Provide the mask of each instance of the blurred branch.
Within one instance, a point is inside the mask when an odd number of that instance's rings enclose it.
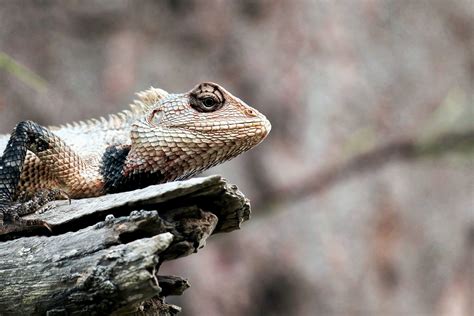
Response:
[[[429,158],[437,158],[442,155],[453,152],[464,153],[474,152],[474,129],[461,132],[451,132],[440,135],[430,140],[424,141],[417,139],[403,139],[391,142],[380,146],[362,154],[357,155],[351,158],[347,161],[325,170],[319,170],[312,173],[304,180],[276,189],[270,194],[267,195],[275,198],[261,201],[254,201],[254,205],[259,208],[264,208],[271,204],[279,203],[297,200],[310,195],[318,194],[338,183],[353,176],[364,172],[373,171],[393,161],[406,161]]]
[[[47,83],[44,79],[16,61],[11,57],[4,52],[0,52],[0,68],[6,71],[29,86],[34,89],[38,92],[42,92],[46,90]]]

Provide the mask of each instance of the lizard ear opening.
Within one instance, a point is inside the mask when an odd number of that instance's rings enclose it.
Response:
[[[158,109],[154,109],[147,118],[148,123],[149,123],[153,126],[157,126],[161,123],[163,116],[163,112],[159,107]]]

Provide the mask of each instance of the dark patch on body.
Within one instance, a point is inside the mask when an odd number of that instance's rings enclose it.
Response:
[[[104,180],[104,193],[115,193],[129,191],[144,188],[150,185],[157,184],[163,182],[164,178],[159,172],[154,172],[135,170],[133,172],[126,175],[124,173],[124,167],[126,160],[131,148],[130,146],[119,146],[109,146],[105,151],[102,160],[100,172]]]
[[[50,140],[52,135],[50,133],[47,129],[36,123],[31,121],[23,121],[18,123],[11,135],[11,139],[21,139],[20,135],[24,135],[27,139],[23,138],[24,144],[27,148],[34,152],[41,152],[46,150],[50,148],[48,140]]]

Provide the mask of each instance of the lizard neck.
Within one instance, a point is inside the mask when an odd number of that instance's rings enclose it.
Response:
[[[236,137],[230,138],[224,133],[205,134],[179,128],[155,127],[151,129],[143,124],[136,124],[132,127],[131,136],[132,144],[123,166],[123,173],[125,177],[129,177],[136,173],[140,173],[154,176],[157,183],[187,179],[211,167],[233,158],[255,145],[246,137]]]
[[[142,168],[136,158],[132,152],[131,154],[131,145],[119,145],[117,146],[109,146],[106,150],[103,156],[100,170],[103,180],[103,189],[104,193],[114,193],[128,191],[143,188],[147,186],[164,182],[163,177],[160,173],[152,170]]]

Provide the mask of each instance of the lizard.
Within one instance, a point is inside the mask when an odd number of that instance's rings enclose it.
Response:
[[[41,220],[27,220],[20,217],[33,212],[58,197],[77,199],[139,189],[154,184],[187,179],[211,167],[229,160],[259,144],[271,131],[271,124],[265,116],[217,84],[210,82],[205,82],[184,93],[169,93],[162,89],[152,87],[137,94],[139,98],[131,103],[129,109],[102,118],[56,126],[44,127],[32,121],[23,121],[17,124],[10,135],[0,135],[0,151],[4,152],[0,159],[0,234],[23,230],[33,226],[49,226]],[[29,196],[28,200],[20,201],[19,196]]]

